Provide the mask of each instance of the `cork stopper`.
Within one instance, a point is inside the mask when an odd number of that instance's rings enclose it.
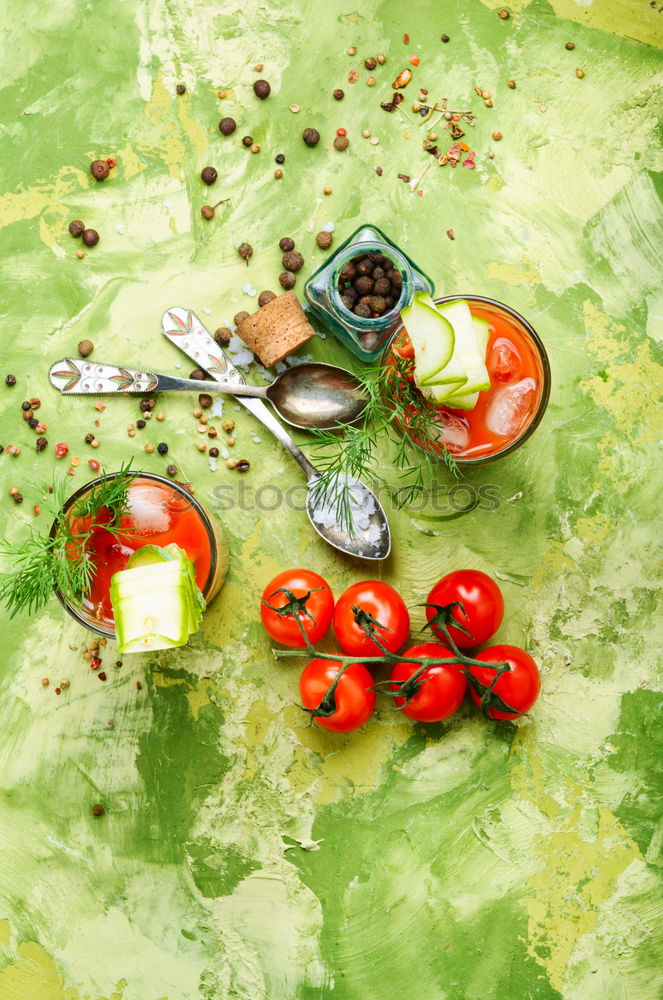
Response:
[[[294,292],[288,291],[274,298],[256,312],[245,319],[237,326],[236,333],[257,356],[265,367],[272,367],[305,344],[315,334]]]

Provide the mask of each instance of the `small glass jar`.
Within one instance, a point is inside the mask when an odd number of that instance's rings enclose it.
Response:
[[[95,576],[92,590],[98,590],[96,604],[86,597],[81,604],[71,602],[56,588],[56,596],[67,612],[82,626],[104,637],[114,639],[116,635],[112,615],[108,613],[109,601],[106,579],[109,575],[107,560],[118,558],[117,570],[122,569],[131,551],[145,544],[165,545],[173,541],[184,549],[195,564],[197,559],[202,561],[204,577],[197,580],[207,604],[212,601],[224,583],[229,563],[229,550],[223,527],[211,518],[199,502],[179,483],[152,473],[141,472],[128,484],[129,518],[135,521],[133,531],[129,528],[123,543],[122,536],[110,546],[118,552],[99,560],[99,576]],[[116,472],[89,482],[69,497],[63,508],[63,514],[73,521],[76,517],[75,507],[95,486],[115,477]],[[55,537],[58,526],[57,518],[50,529],[50,538]],[[146,526],[143,534],[140,529],[141,521]]]
[[[305,284],[305,294],[312,311],[350,351],[363,361],[370,362],[378,359],[392,338],[400,322],[400,311],[411,302],[415,291],[424,291],[434,296],[434,285],[430,278],[395,244],[378,227],[365,225],[357,229],[311,276]],[[387,258],[401,274],[402,282],[400,296],[391,309],[378,317],[359,317],[343,303],[339,286],[339,276],[344,265],[356,257],[368,253],[375,253]]]

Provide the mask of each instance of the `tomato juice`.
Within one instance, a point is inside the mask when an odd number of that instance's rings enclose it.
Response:
[[[95,569],[91,587],[81,609],[73,609],[67,604],[67,609],[84,624],[106,634],[112,634],[114,620],[109,591],[112,575],[126,568],[130,556],[145,545],[165,546],[174,543],[184,549],[195,568],[197,585],[209,602],[223,582],[227,561],[224,557],[225,543],[220,527],[213,525],[200,504],[180,485],[150,474],[139,474],[128,486],[128,511],[122,516],[117,535],[103,528],[103,509],[93,520],[99,527],[94,526],[86,547],[92,558]],[[72,533],[86,533],[93,519],[72,516],[78,502],[93,483],[71,498],[67,505],[71,513],[70,526]]]
[[[524,319],[508,307],[493,300],[479,297],[465,297],[473,316],[489,323],[489,337],[486,355],[486,364],[490,379],[490,388],[479,393],[478,401],[472,411],[457,409],[443,404],[436,407],[439,414],[439,441],[460,462],[485,462],[512,450],[534,431],[546,408],[550,386],[550,371],[546,352],[537,334]],[[386,364],[393,363],[394,355],[411,360],[415,354],[404,326],[395,336]],[[462,297],[454,296],[435,300],[439,303]]]

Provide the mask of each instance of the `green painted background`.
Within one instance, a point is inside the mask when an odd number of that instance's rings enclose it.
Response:
[[[82,439],[98,417],[99,457],[109,470],[130,454],[144,468],[161,472],[167,462],[141,449],[162,439],[204,503],[219,510],[233,550],[229,581],[191,645],[178,653],[128,658],[120,669],[109,646],[104,685],[80,658],[84,636],[52,601],[43,615],[2,621],[0,761],[0,1000],[369,1000],[591,1000],[655,1000],[663,992],[660,629],[656,623],[660,560],[655,523],[660,509],[661,283],[660,29],[663,12],[644,0],[520,4],[501,22],[494,3],[301,2],[63,2],[38,6],[19,0],[1,8],[0,201],[1,372],[18,376],[15,390],[0,384],[0,441],[22,446],[20,457],[0,456],[2,531],[16,541],[30,528],[37,486],[54,473],[53,443],[65,440],[82,460],[71,487],[85,481],[88,453]],[[310,272],[322,258],[313,236],[329,220],[339,242],[364,220],[379,224],[435,278],[439,291],[493,294],[528,315],[548,346],[555,379],[550,408],[534,439],[507,460],[466,475],[469,487],[490,486],[499,503],[450,520],[434,509],[392,511],[393,555],[379,572],[415,604],[442,573],[470,564],[499,577],[508,610],[499,638],[527,646],[542,666],[544,692],[530,719],[516,727],[488,726],[468,707],[447,725],[420,727],[383,708],[363,731],[340,739],[301,726],[294,665],[275,664],[256,620],[258,592],[275,571],[296,563],[323,571],[336,591],[367,573],[316,540],[301,512],[222,508],[214,487],[240,481],[222,465],[215,473],[197,450],[190,398],[164,400],[165,422],[129,440],[125,426],[137,417],[136,401],[114,400],[100,416],[87,401],[56,398],[44,375],[48,365],[89,335],[97,358],[177,370],[178,354],[159,337],[161,312],[170,305],[189,305],[213,328],[255,303],[241,289],[275,287],[281,236],[293,235]],[[472,138],[478,170],[430,168],[416,196],[395,174],[416,175],[429,162],[414,128],[378,109],[391,81],[413,52],[422,57],[408,100],[419,85],[479,114]],[[247,415],[225,406],[237,423],[236,455],[252,460],[245,487],[301,483],[300,473]],[[51,448],[39,456],[18,408],[38,394]],[[213,192],[233,199],[210,225],[198,213],[208,196],[198,172],[210,162],[221,174]],[[80,261],[65,226],[77,216],[101,231],[101,242]],[[111,155],[119,161],[110,181],[98,186],[86,170],[90,158]],[[366,87],[362,58],[382,50],[389,56],[373,91]],[[343,350],[328,339],[311,348],[316,357],[348,363]],[[270,79],[274,96],[261,105],[250,90],[256,74]],[[218,136],[221,107],[241,123],[233,140]],[[330,147],[337,126],[346,126],[352,143],[343,156]],[[305,149],[299,135],[310,124],[323,134],[319,148]],[[233,250],[244,239],[256,248],[248,271]],[[238,142],[248,131],[263,148],[253,157]],[[274,154],[286,154],[283,181],[273,180]],[[490,110],[473,94],[476,84],[494,94]],[[6,495],[13,483],[25,493],[20,509]],[[380,137],[376,147],[359,137],[363,127]],[[65,676],[71,686],[57,698],[53,687]],[[348,93],[341,105],[329,95],[339,85]]]

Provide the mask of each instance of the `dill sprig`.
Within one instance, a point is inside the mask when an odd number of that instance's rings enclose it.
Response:
[[[388,439],[394,447],[393,465],[399,471],[398,484],[388,484],[398,507],[406,506],[422,493],[441,467],[445,467],[455,476],[459,475],[458,463],[440,439],[439,409],[435,403],[421,394],[412,380],[412,362],[397,357],[392,365],[371,367],[356,375],[368,399],[362,425],[346,426],[341,439],[332,431],[315,430],[313,446],[316,450],[316,464],[320,475],[313,488],[314,504],[331,496],[338,523],[353,535],[353,523],[349,480],[377,476],[377,444]]]
[[[91,588],[96,568],[88,543],[95,530],[102,528],[117,538],[120,533],[121,518],[128,508],[128,489],[136,474],[130,470],[130,462],[112,477],[103,479],[65,512],[66,485],[63,479],[56,480],[52,487],[42,488],[47,497],[45,508],[54,518],[54,530],[47,536],[30,529],[29,536],[19,543],[0,545],[0,551],[11,562],[12,570],[0,576],[0,603],[4,604],[12,618],[21,611],[36,612],[45,605],[55,590],[59,590],[68,603],[79,607]],[[88,523],[84,528],[80,521]]]

